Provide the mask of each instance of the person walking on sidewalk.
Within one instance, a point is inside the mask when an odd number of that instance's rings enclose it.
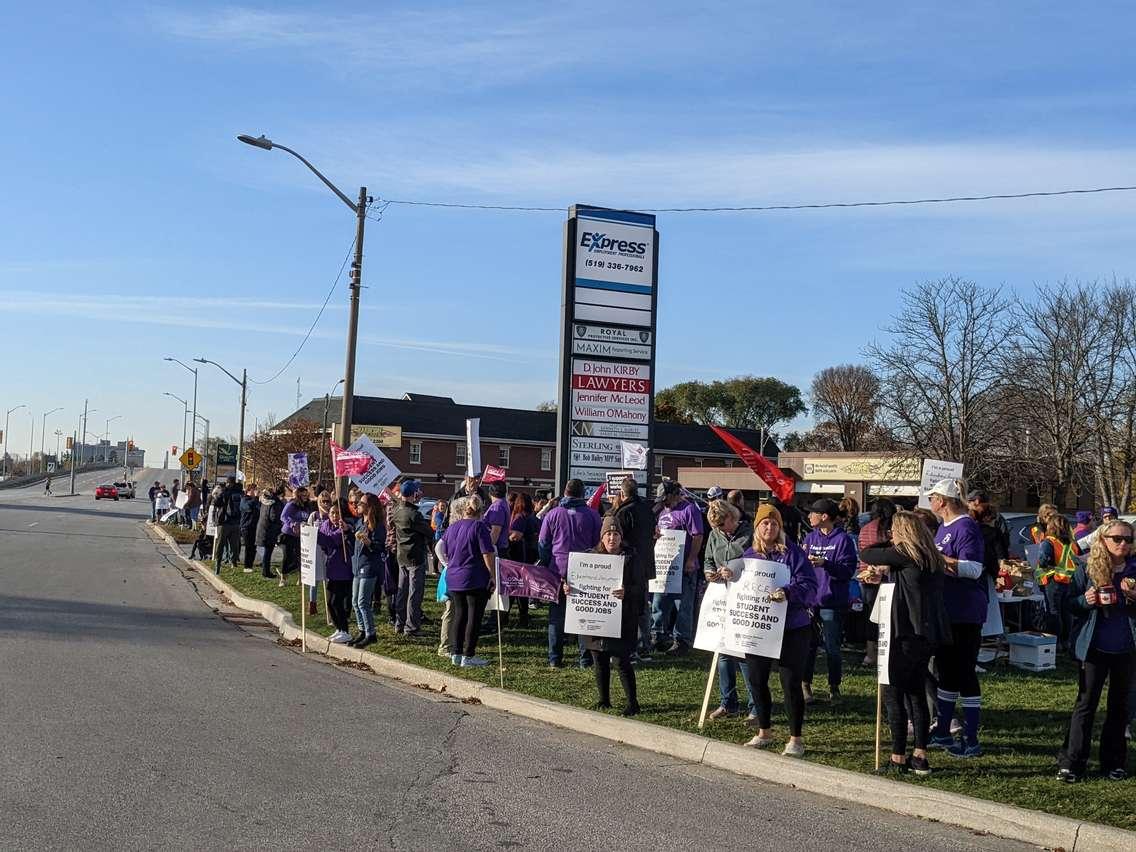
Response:
[[[496,548],[491,538],[489,529],[481,519],[484,509],[482,498],[475,492],[462,500],[456,500],[451,503],[450,523],[443,537],[441,546],[446,558],[447,593],[452,604],[452,616],[449,639],[452,665],[462,667],[483,667],[488,661],[475,655],[482,616],[494,583],[496,564]]]
[[[327,517],[320,524],[318,532],[318,542],[326,557],[327,597],[328,607],[335,630],[329,639],[331,643],[346,644],[351,640],[349,629],[349,618],[353,573],[348,554],[349,543],[355,537],[351,522],[343,516],[340,505],[334,501],[328,510]]]
[[[618,661],[619,675],[627,702],[620,714],[627,717],[637,715],[640,711],[635,673],[630,661],[637,645],[639,610],[645,601],[644,590],[646,582],[639,563],[625,545],[621,529],[615,517],[609,514],[602,522],[600,542],[593,552],[624,556],[621,585],[610,592],[613,598],[622,601],[620,637],[614,638],[588,636],[584,640],[585,646],[591,654],[599,698],[598,707],[605,710],[611,707],[610,690],[611,661],[614,656]],[[566,584],[565,593],[570,596],[573,592]]]
[[[430,523],[419,511],[418,503],[422,496],[421,482],[410,479],[403,482],[400,489],[402,499],[393,514],[397,540],[397,557],[399,569],[397,596],[395,606],[395,631],[409,637],[418,636],[423,620],[422,607],[427,561],[427,551],[433,538]]]
[[[772,504],[762,504],[755,514],[755,530],[752,546],[743,553],[743,557],[779,562],[788,566],[790,577],[788,584],[770,594],[771,600],[788,602],[781,651],[778,659],[746,654],[746,664],[749,669],[749,681],[757,691],[758,733],[744,745],[755,748],[763,748],[772,744],[772,700],[768,682],[773,664],[779,662],[779,673],[788,720],[790,737],[783,751],[784,756],[799,757],[806,753],[802,737],[805,705],[802,690],[802,679],[811,641],[810,609],[816,605],[817,581],[813,567],[799,546],[786,538],[780,513]]]
[[[1127,742],[1125,736],[1130,688],[1136,657],[1136,561],[1133,557],[1133,526],[1127,522],[1115,520],[1101,526],[1091,548],[1086,565],[1077,568],[1072,581],[1067,606],[1073,615],[1072,648],[1080,665],[1078,694],[1063,747],[1059,755],[1058,779],[1069,784],[1083,780],[1092,743],[1092,731],[1096,712],[1106,681],[1108,685],[1106,716],[1102,727],[1099,754],[1100,771],[1111,781],[1127,779]]]
[[[353,576],[351,598],[359,633],[354,639],[347,643],[354,647],[365,647],[377,642],[376,628],[372,603],[375,587],[383,578],[387,570],[385,542],[386,534],[384,522],[385,512],[377,497],[372,494],[363,494],[357,501],[357,507],[361,513],[356,529],[352,565]]]
[[[818,607],[816,614],[820,621],[828,670],[827,674],[831,701],[839,701],[843,666],[842,654],[843,626],[848,607],[849,585],[857,566],[856,546],[849,534],[837,525],[839,517],[839,507],[832,499],[821,498],[812,505],[808,517],[812,529],[804,538],[804,549],[816,573],[818,585]],[[804,697],[807,705],[813,702],[812,682],[819,642],[814,632],[804,678]]]
[[[53,496],[51,485],[52,479],[51,475],[47,475],[45,482],[45,495],[49,496]]]

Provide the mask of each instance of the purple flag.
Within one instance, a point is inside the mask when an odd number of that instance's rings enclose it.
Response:
[[[548,602],[555,602],[559,599],[561,583],[558,574],[552,569],[537,565],[533,565],[501,558],[498,562],[501,592],[511,597],[533,598]]]

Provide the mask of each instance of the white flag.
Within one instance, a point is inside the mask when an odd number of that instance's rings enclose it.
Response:
[[[480,419],[476,418],[466,419],[467,468],[466,476],[479,476],[482,470],[480,454],[480,437],[479,433]]]
[[[647,447],[636,443],[625,441],[621,441],[622,463],[623,467],[633,470],[645,470],[647,466],[647,455],[648,451]]]

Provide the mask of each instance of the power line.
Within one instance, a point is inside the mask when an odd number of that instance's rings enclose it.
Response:
[[[294,361],[310,338],[330,300],[340,280],[354,249],[355,242],[353,238],[336,277],[332,283],[324,302],[300,344],[285,364],[270,378],[266,380],[248,379],[251,383],[259,385],[269,384],[277,379]]]
[[[686,207],[650,208],[637,208],[638,212],[655,213],[719,213],[776,211],[919,205],[1018,199],[1136,191],[1136,186],[1111,186],[1105,187],[995,194],[847,202],[802,203],[769,205]],[[552,207],[486,204],[389,199],[382,199],[383,204],[409,206],[519,212],[566,212],[567,207]]]

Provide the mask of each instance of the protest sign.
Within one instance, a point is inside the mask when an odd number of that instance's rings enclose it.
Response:
[[[621,634],[622,601],[612,597],[612,591],[623,585],[623,567],[626,556],[614,554],[584,553],[571,552],[569,556],[567,580],[571,592],[567,597],[564,632],[584,636],[619,638]]]
[[[480,453],[480,418],[471,418],[466,420],[466,476],[476,477],[482,469]]]
[[[179,494],[175,502],[175,507],[178,509],[184,509],[188,503],[189,497],[188,492],[182,490]]]
[[[486,606],[486,612],[509,612],[510,606],[510,601],[509,596],[505,591],[500,580],[500,561],[498,558],[496,562],[495,582],[494,587]]]
[[[943,479],[962,480],[964,467],[961,463],[928,459],[924,459],[923,463],[918,503],[918,507],[925,508],[931,508],[927,492],[938,482]]]
[[[646,470],[648,450],[646,446],[637,443],[626,441],[620,441],[622,462],[624,467],[634,470]]]
[[[893,593],[895,587],[893,583],[880,583],[876,606],[874,611],[878,619],[877,660],[877,682],[882,685],[889,685],[889,667],[891,646],[893,607],[894,600]]]
[[[551,569],[543,566],[528,564],[512,560],[503,559],[498,562],[501,588],[504,593],[511,597],[520,597],[540,600],[553,603],[559,600],[560,582],[558,574]]]
[[[314,524],[300,524],[300,568],[301,582],[306,586],[314,586],[326,579],[326,555],[318,543],[318,526]]]
[[[178,513],[177,509],[173,509],[161,516],[159,520],[163,523],[167,523],[171,521],[176,517]]]
[[[661,536],[655,542],[654,554],[655,568],[655,578],[648,581],[648,590],[653,593],[682,594],[682,577],[684,546],[686,538],[686,532],[682,530],[661,530]]]
[[[216,536],[218,532],[215,515],[216,513],[216,507],[211,506],[208,512],[206,522],[206,536]]]
[[[725,643],[743,653],[775,659],[779,659],[788,605],[787,601],[774,601],[770,599],[770,593],[787,585],[790,578],[788,566],[782,563],[749,558],[730,562],[730,568],[740,560],[744,566],[736,579],[728,583],[725,628]]]
[[[309,486],[309,471],[307,453],[290,453],[288,456],[288,464],[289,474],[288,483],[293,488]]]
[[[481,477],[482,483],[491,483],[499,481],[504,481],[508,478],[506,469],[492,465],[487,465]]]
[[[357,485],[364,492],[381,495],[387,487],[400,473],[398,469],[393,463],[374,443],[368,436],[364,435],[354,441],[348,448],[349,452],[365,452],[371,459],[371,463],[364,472],[350,476],[350,481]]]
[[[707,585],[701,604],[693,647],[697,649],[728,654],[734,656],[743,656],[744,652],[726,646],[726,624],[728,583],[712,582]]]
[[[372,463],[372,458],[365,452],[357,450],[345,450],[334,441],[330,439],[329,443],[331,451],[334,473],[336,477],[361,475],[367,471]]]

